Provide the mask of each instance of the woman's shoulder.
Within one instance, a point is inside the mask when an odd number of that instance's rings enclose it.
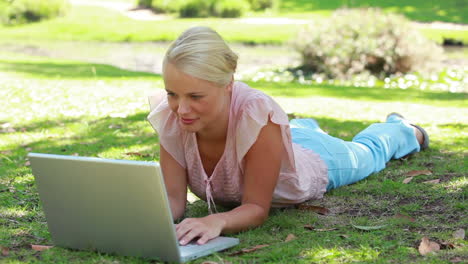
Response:
[[[273,98],[261,91],[254,89],[242,82],[236,82],[233,91],[233,99],[232,101],[233,105],[231,109],[238,118],[239,119],[243,119],[242,117],[248,117],[257,121],[263,126],[269,117],[274,123],[284,124],[288,124],[287,115],[278,103]]]
[[[247,84],[243,82],[238,81],[234,83],[233,92],[233,102],[235,107],[242,109],[246,106],[252,104],[256,104],[261,103],[261,101],[269,102],[274,100],[270,96],[259,90],[255,89],[251,87]]]

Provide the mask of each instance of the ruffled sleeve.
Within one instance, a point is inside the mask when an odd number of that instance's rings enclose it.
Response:
[[[150,108],[150,113],[147,118],[147,119],[158,134],[160,143],[173,158],[184,168],[186,168],[186,164],[184,152],[183,137],[183,133],[179,126],[176,115],[171,110],[168,104],[166,95],[164,91],[162,91],[148,97]]]
[[[241,113],[238,117],[236,132],[236,150],[238,162],[241,164],[245,155],[256,141],[261,130],[267,123],[270,120],[281,127],[282,140],[287,154],[283,159],[282,164],[283,170],[287,172],[295,172],[295,167],[294,154],[292,146],[291,135],[289,125],[289,121],[286,114],[278,104],[265,94],[259,91],[248,88],[248,92],[237,92],[238,96],[243,98],[236,98],[234,103],[239,104],[236,106]],[[245,89],[245,87],[238,87],[238,89]],[[242,164],[239,166],[243,169]]]

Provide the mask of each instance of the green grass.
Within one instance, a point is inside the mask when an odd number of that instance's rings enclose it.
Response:
[[[67,16],[42,22],[14,27],[0,27],[0,39],[28,40],[34,39],[43,40],[69,40],[92,41],[115,41],[119,42],[136,41],[172,41],[182,32],[191,26],[200,25],[211,26],[225,36],[227,41],[247,43],[282,43],[298,31],[298,25],[255,25],[255,30],[252,30],[252,25],[247,23],[241,23],[236,19],[173,19],[158,21],[137,21],[126,17],[117,12],[98,7],[74,7]]]
[[[399,111],[427,129],[431,137],[431,149],[406,159],[389,162],[387,169],[358,183],[329,192],[323,199],[311,203],[329,208],[332,213],[326,216],[296,209],[273,209],[268,220],[262,227],[234,235],[241,240],[241,244],[232,249],[197,260],[192,263],[207,261],[241,263],[446,263],[458,258],[466,262],[468,258],[467,242],[451,237],[454,231],[467,226],[466,212],[467,178],[467,146],[468,106],[466,94],[394,89],[289,84],[259,82],[249,84],[272,95],[287,111],[299,116],[316,118],[325,131],[348,140],[371,123],[381,121],[389,111]],[[143,259],[55,248],[40,253],[30,250],[30,244],[53,245],[45,220],[32,174],[26,159],[27,152],[38,152],[123,159],[158,160],[158,138],[145,118],[148,112],[146,96],[163,86],[161,76],[123,70],[105,65],[33,57],[0,52],[0,103],[5,111],[0,111],[0,245],[9,248],[9,255],[0,259],[1,263],[155,263]],[[457,247],[423,257],[416,251],[422,236],[429,236],[433,241],[452,243]],[[188,216],[201,216],[207,214],[206,202],[196,201],[188,206]],[[423,169],[432,170],[432,175],[415,177],[409,184],[402,184],[405,172]],[[268,247],[238,256],[228,256],[231,252],[267,243]],[[351,225],[387,225],[375,231],[361,231]],[[298,237],[291,242],[283,242],[289,233]],[[439,184],[422,183],[433,179],[441,179]],[[414,218],[414,222],[395,215],[402,214]],[[305,230],[304,225],[313,225],[316,230]],[[139,152],[141,156],[126,155],[130,152]],[[328,228],[334,228],[329,231],[316,231]]]
[[[139,42],[144,41],[172,41],[183,31],[191,26],[200,25],[211,26],[225,37],[227,41],[254,44],[283,44],[292,39],[303,26],[302,24],[250,24],[238,19],[218,19],[214,18],[202,19],[171,19],[159,21],[139,21],[133,20],[117,12],[99,7],[76,6],[72,8],[66,16],[42,22],[12,27],[0,27],[0,38],[1,42],[10,41],[72,40],[83,41]],[[424,28],[423,33],[429,38],[441,43],[444,38],[452,38],[468,44],[468,30],[453,30]],[[311,11],[300,15],[300,19],[319,19],[329,15],[318,11]],[[280,13],[279,16],[288,17],[295,17],[295,13]],[[252,14],[251,17],[260,16],[266,16],[261,14]]]
[[[468,6],[465,1],[461,0],[434,1],[418,0],[407,1],[403,0],[343,0],[331,0],[327,1],[315,0],[281,0],[280,8],[282,13],[292,13],[319,12],[323,14],[330,13],[339,8],[346,7],[354,8],[365,7],[379,7],[387,11],[400,13],[412,20],[425,22],[438,21],[468,24]]]

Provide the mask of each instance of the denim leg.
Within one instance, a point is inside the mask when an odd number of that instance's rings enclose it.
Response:
[[[328,135],[319,128],[315,121],[310,121],[292,120],[291,125],[292,141],[319,154],[328,166],[329,183],[326,190],[328,190],[356,182],[367,177],[372,173],[380,171],[385,168],[386,163],[393,158],[399,158],[411,153],[419,151],[420,147],[415,136],[413,127],[405,121],[398,118],[391,118],[385,123],[379,123],[373,124],[354,137],[352,141],[345,141]]]

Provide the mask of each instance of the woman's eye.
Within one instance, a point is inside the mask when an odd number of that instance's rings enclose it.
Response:
[[[175,94],[171,92],[167,92],[167,96],[171,97],[175,96]]]
[[[197,100],[195,99],[199,99],[203,97],[199,95],[191,95],[191,98]]]

